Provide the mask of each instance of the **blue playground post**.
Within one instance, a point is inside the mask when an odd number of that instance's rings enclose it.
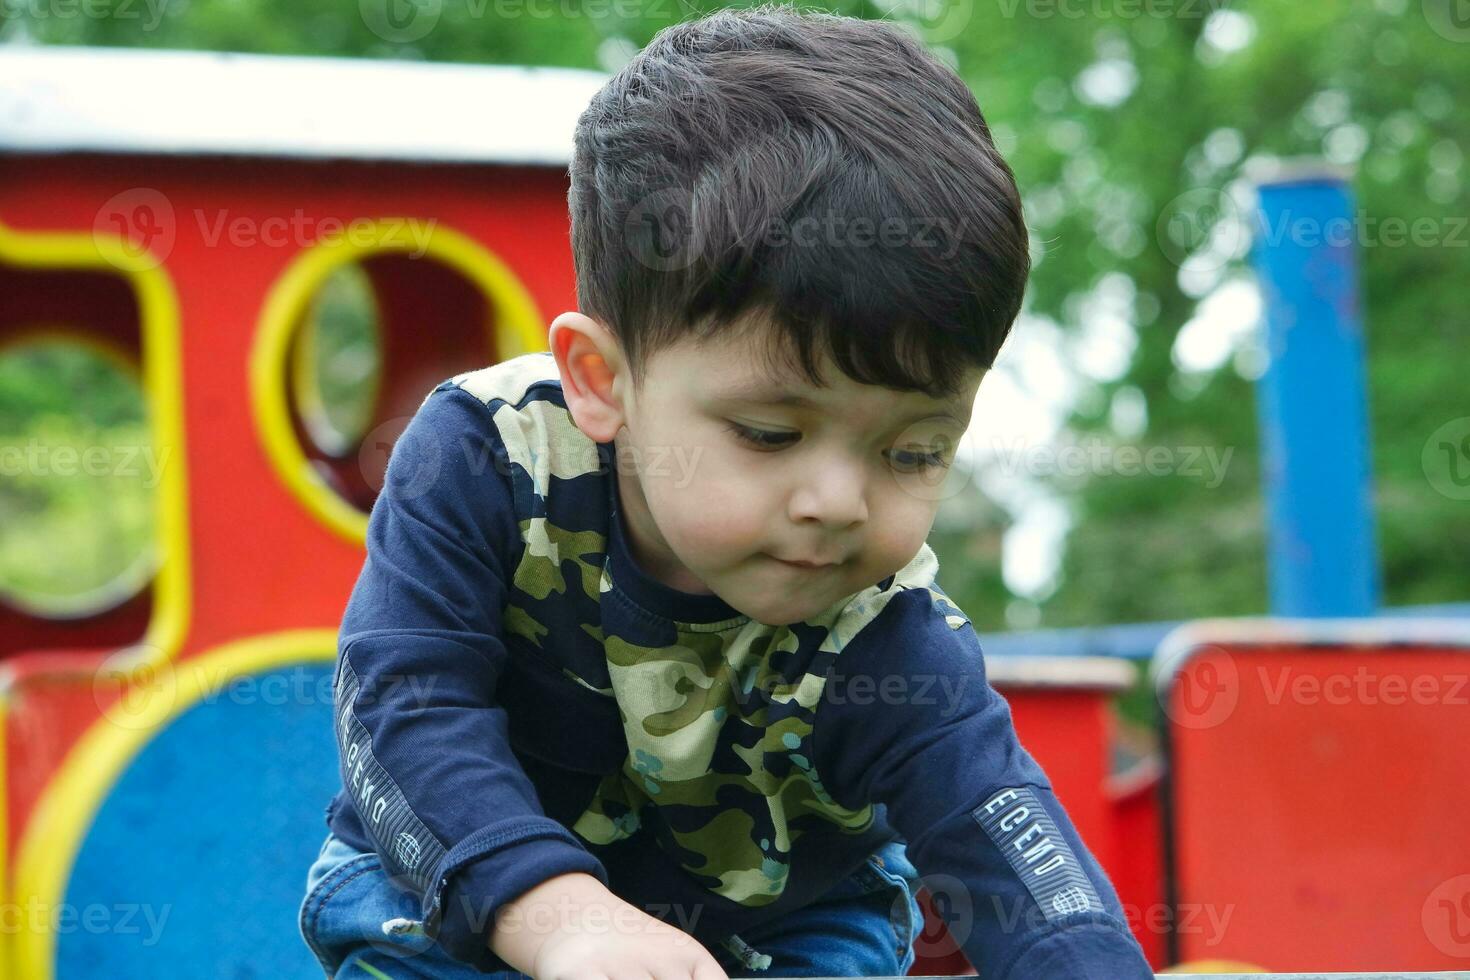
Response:
[[[1273,615],[1306,617],[1371,616],[1378,613],[1380,588],[1371,485],[1363,335],[1356,252],[1359,231],[1352,192],[1342,176],[1319,164],[1259,180],[1253,257],[1264,299],[1269,362],[1257,385],[1267,517],[1270,606]]]

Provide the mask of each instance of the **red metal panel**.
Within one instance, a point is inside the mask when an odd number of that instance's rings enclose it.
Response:
[[[1426,970],[1464,965],[1470,948],[1470,840],[1464,829],[1470,808],[1470,650],[1452,643],[1355,644],[1227,641],[1198,644],[1163,689],[1172,745],[1172,800],[1177,849],[1173,869],[1181,911],[1181,959],[1225,958],[1257,962],[1272,970]]]

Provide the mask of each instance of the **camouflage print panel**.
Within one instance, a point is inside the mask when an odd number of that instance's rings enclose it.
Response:
[[[508,649],[532,648],[560,663],[565,678],[617,701],[629,751],[622,768],[605,776],[572,829],[591,845],[607,845],[647,829],[659,846],[711,892],[752,908],[774,903],[785,889],[793,846],[805,832],[861,834],[876,820],[872,804],[851,810],[832,799],[811,762],[814,715],[835,657],[902,589],[925,588],[942,604],[952,629],[967,621],[933,582],[937,563],[927,544],[897,575],[833,606],[806,623],[775,627],[740,618],[718,623],[679,623],[646,613],[614,582],[607,554],[614,475],[599,457],[597,445],[575,428],[564,402],[552,357],[533,353],[454,379],[488,407],[505,454],[497,462],[508,476],[524,550],[511,577],[504,624]]]
[[[534,353],[455,377],[453,382],[487,406],[502,454],[494,463],[509,479],[523,550],[510,579],[503,624],[506,644],[512,651],[530,646],[562,663],[563,674],[580,685],[610,697],[602,648],[599,586],[607,548],[607,470],[594,442],[576,429],[565,405],[554,360],[548,353]]]
[[[926,545],[909,565],[883,587],[873,586],[805,624],[778,627],[747,621],[720,628],[631,617],[608,626],[605,646],[611,683],[621,709],[629,753],[622,770],[604,778],[591,804],[572,828],[591,843],[609,844],[648,825],[663,848],[712,892],[753,908],[775,902],[785,887],[793,844],[806,831],[862,833],[876,817],[870,804],[854,811],[832,800],[812,765],[811,739],[816,710],[833,657],[904,588],[929,588],[937,563]]]

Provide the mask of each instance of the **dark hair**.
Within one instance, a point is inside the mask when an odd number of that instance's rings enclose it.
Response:
[[[757,323],[774,325],[768,351],[821,385],[816,356],[824,349],[854,381],[935,394],[955,394],[967,369],[991,366],[1020,309],[1030,262],[1019,193],[971,92],[962,80],[908,33],[891,24],[767,4],[742,10],[731,9],[665,28],[597,93],[577,123],[569,197],[579,308],[612,331],[640,382],[647,356],[690,333],[703,337]],[[815,222],[820,234],[797,241]]]

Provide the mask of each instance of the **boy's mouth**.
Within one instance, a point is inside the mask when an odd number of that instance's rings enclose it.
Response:
[[[836,567],[840,562],[817,562],[801,560],[790,560],[784,559],[774,556],[770,556],[775,560],[785,565],[792,567],[810,570],[816,570]]]

